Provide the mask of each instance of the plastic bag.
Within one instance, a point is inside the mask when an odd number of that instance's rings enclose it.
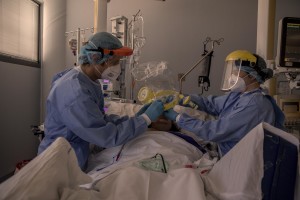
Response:
[[[179,94],[175,87],[175,81],[174,81],[171,70],[167,66],[167,62],[163,61],[153,61],[141,64],[136,67],[131,71],[134,78],[140,85],[141,87],[138,93],[137,98],[142,104],[146,104],[159,99],[164,103],[165,111],[173,107],[178,104],[179,98]]]

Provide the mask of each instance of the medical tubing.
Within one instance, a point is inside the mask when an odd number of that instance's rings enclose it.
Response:
[[[157,153],[154,157],[155,158],[158,156],[160,156],[162,160],[163,168],[164,171],[162,172],[167,173],[167,171],[164,159],[162,155],[162,154]]]

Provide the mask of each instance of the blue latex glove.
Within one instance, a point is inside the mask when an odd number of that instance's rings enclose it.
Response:
[[[176,121],[176,117],[178,116],[178,113],[173,110],[173,108],[172,108],[168,110],[163,113],[164,116],[168,119],[172,121]]]
[[[148,104],[143,105],[141,109],[135,114],[136,117],[139,116],[145,112],[151,104],[152,103],[148,103]]]
[[[165,96],[164,103],[164,104],[169,103],[173,101],[175,97],[174,95],[170,95],[166,97]]]
[[[159,100],[155,100],[157,101],[152,102],[150,106],[149,105],[148,109],[143,113],[147,115],[152,122],[156,121],[161,114],[162,116],[163,110],[164,112],[164,107],[163,103]]]

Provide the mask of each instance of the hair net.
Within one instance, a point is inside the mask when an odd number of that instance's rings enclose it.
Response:
[[[112,50],[122,48],[123,46],[119,39],[112,35],[112,34],[105,32],[98,32],[90,37],[87,43],[81,47],[80,51],[79,60],[79,64],[88,64],[86,63],[93,64],[101,64],[109,59],[113,55],[105,54],[101,53],[100,51],[96,51],[96,50],[101,49],[105,49]]]
[[[245,66],[241,66],[241,70],[247,73],[256,78],[256,80],[260,83],[264,83],[266,80],[271,78],[272,76],[273,78],[273,70],[268,68],[267,67],[265,60],[263,58],[256,54],[252,54],[257,58],[256,65],[253,67]]]

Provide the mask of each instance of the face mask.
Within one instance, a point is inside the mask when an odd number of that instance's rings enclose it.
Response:
[[[231,85],[233,85],[233,86],[230,90],[233,92],[241,92],[245,91],[246,87],[246,85],[244,79],[240,77],[238,77],[234,75],[233,74],[229,80]]]
[[[121,69],[119,64],[117,65],[111,66],[104,70],[102,74],[101,73],[101,78],[103,79],[107,79],[113,81],[117,79],[121,72]]]
[[[231,75],[228,80],[228,86],[231,87],[237,82],[238,77],[236,75],[232,74]]]

